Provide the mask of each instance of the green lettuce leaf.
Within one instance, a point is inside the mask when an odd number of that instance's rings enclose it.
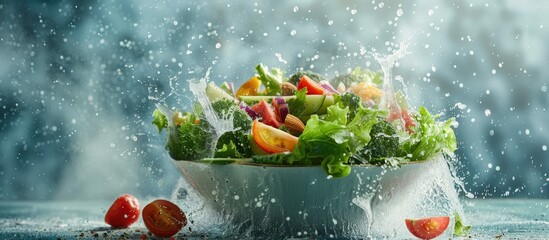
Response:
[[[286,165],[290,165],[294,164],[294,161],[293,154],[289,153],[277,153],[279,154],[261,155],[253,155],[252,158],[253,161],[259,163],[265,164]]]
[[[452,154],[457,148],[457,143],[455,135],[451,126],[454,120],[450,119],[444,122],[436,122],[437,117],[430,114],[425,107],[420,107],[418,113],[415,117],[417,126],[413,128],[414,132],[411,136],[402,143],[399,152],[399,156],[408,158],[412,161],[420,161],[425,160],[439,153]]]
[[[285,79],[284,73],[281,69],[275,68],[271,69],[271,71],[269,71],[268,67],[264,66],[263,64],[259,64],[256,68],[256,70],[259,76],[259,79],[264,86],[265,86],[266,94],[267,95],[273,96],[280,95],[282,91],[281,84]]]
[[[167,129],[168,127],[168,122],[166,117],[159,109],[155,109],[152,115],[154,118],[154,120],[152,122],[153,126],[154,124],[158,130],[159,134],[163,129]]]
[[[454,236],[461,237],[466,237],[470,235],[471,226],[469,225],[464,225],[462,221],[461,216],[456,212],[454,212],[455,223],[454,228]]]
[[[305,109],[305,104],[307,93],[307,88],[302,88],[302,89],[296,92],[296,98],[289,99],[288,102],[289,113],[290,113],[295,116],[301,116],[303,112]]]

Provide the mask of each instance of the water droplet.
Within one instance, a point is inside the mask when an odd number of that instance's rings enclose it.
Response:
[[[397,16],[399,17],[403,15],[403,10],[402,9],[398,9],[397,12]]]
[[[110,143],[110,147],[113,148],[116,146],[115,143]]]
[[[547,145],[543,145],[542,148],[543,151],[547,151]]]
[[[290,33],[290,35],[294,36],[295,34],[296,36],[296,30],[292,30]]]
[[[234,198],[235,200],[239,200],[239,195],[235,195]]]
[[[434,14],[434,10],[430,9],[428,11],[428,15],[431,16]]]
[[[298,6],[294,6],[293,10],[294,12],[298,12],[299,11],[299,7]]]
[[[492,163],[488,163],[487,166],[490,170],[493,166]]]
[[[217,49],[221,48],[221,43],[216,43],[215,48]]]
[[[332,219],[333,224],[336,225],[337,225],[338,221],[336,219]]]
[[[529,129],[525,129],[525,133],[526,135],[530,135],[530,130]]]
[[[487,117],[491,115],[491,110],[489,109],[485,109],[484,114],[485,112],[485,116],[487,116]]]
[[[150,34],[149,32],[147,35],[148,38],[151,38],[152,36],[151,32]]]
[[[491,72],[494,76],[496,74],[496,70],[494,69],[493,68]]]
[[[176,27],[178,25],[178,21],[175,21],[174,19],[173,23]]]
[[[328,23],[328,25],[332,25],[333,24],[333,20],[329,20]]]
[[[357,11],[356,9],[352,9],[351,12],[352,15],[354,15],[358,12]]]
[[[460,102],[459,102],[455,104],[455,107],[459,108],[460,110],[464,110],[467,106],[467,105]]]
[[[541,91],[543,92],[547,92],[547,86],[545,85],[541,87]]]

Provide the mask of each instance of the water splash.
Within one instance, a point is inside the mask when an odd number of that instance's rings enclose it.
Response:
[[[211,147],[210,145],[211,152],[211,157],[213,157],[213,153],[215,150],[216,144],[218,140],[224,133],[233,131],[238,130],[234,128],[233,121],[233,114],[227,113],[222,116],[218,116],[213,107],[212,103],[209,99],[206,94],[206,90],[209,78],[210,70],[209,68],[206,73],[205,77],[198,80],[194,79],[189,81],[189,88],[198,102],[202,108],[202,110],[205,120],[210,124],[213,129],[213,139]]]
[[[414,206],[409,206],[405,203],[395,205],[395,201],[385,210],[381,210],[382,214],[374,214],[373,218],[377,223],[387,221],[387,223],[395,220],[389,215],[400,215],[411,208],[416,210],[412,211],[415,215],[436,214],[441,214],[452,216],[456,212],[461,216],[464,223],[466,223],[465,215],[461,204],[459,201],[458,190],[464,193],[467,198],[474,198],[473,194],[467,191],[462,180],[457,174],[455,156],[447,157],[440,156],[435,160],[431,160],[428,168],[425,169],[427,177],[420,181],[413,180],[418,183],[413,192],[405,193],[396,193],[397,195],[406,196],[407,201],[418,204]],[[406,99],[398,97],[393,84],[392,70],[398,60],[410,53],[408,50],[409,43],[405,42],[401,42],[398,49],[394,50],[391,55],[382,56],[378,53],[374,53],[374,57],[379,63],[384,74],[383,83],[383,91],[384,93],[380,102],[380,109],[386,109],[389,113],[389,120],[397,121],[397,127],[402,128],[406,127],[403,118],[403,107],[407,107]],[[402,79],[395,78],[395,80],[402,82]],[[393,193],[387,195],[394,198]],[[375,203],[369,200],[369,204],[375,204]],[[437,212],[432,212],[434,208]],[[391,200],[385,199],[391,203]]]
[[[405,42],[401,42],[398,49],[394,50],[391,54],[386,56],[382,56],[378,53],[374,53],[374,57],[379,63],[384,74],[383,85],[383,95],[380,102],[380,108],[385,109],[389,111],[391,120],[397,120],[399,128],[403,129],[405,124],[402,118],[402,111],[401,107],[398,102],[395,90],[393,84],[392,70],[398,60],[410,53],[407,49],[410,43]]]

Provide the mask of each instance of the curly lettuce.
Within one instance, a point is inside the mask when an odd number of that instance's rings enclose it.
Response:
[[[425,107],[420,107],[418,112],[415,116],[416,125],[413,129],[413,134],[411,134],[409,138],[402,142],[399,151],[399,156],[407,158],[411,161],[420,161],[428,159],[439,153],[448,154],[452,154],[457,148],[457,141],[453,130],[451,126],[454,121],[453,117],[444,122],[438,122],[435,120],[439,117],[431,115]]]

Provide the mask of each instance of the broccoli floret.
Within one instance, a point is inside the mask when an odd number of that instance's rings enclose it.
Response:
[[[353,158],[356,162],[363,163],[380,164],[384,164],[386,159],[396,156],[399,148],[399,136],[397,135],[395,127],[390,123],[384,120],[381,120],[373,126],[370,133],[371,139],[368,144],[357,153]]]
[[[346,93],[342,95],[341,94],[340,102],[343,106],[341,107],[349,107],[349,112],[347,113],[347,117],[348,121],[351,121],[355,116],[359,108],[365,108],[361,99],[358,95],[351,93]]]
[[[237,104],[233,101],[228,99],[223,99],[212,103],[213,110],[217,113],[217,115],[221,118],[228,116],[232,114],[233,116],[233,124],[234,128],[238,128],[243,131],[248,131],[251,129],[252,121],[245,111],[241,110]]]
[[[220,136],[219,140],[217,141],[216,150],[214,157],[230,157],[235,158],[250,157],[252,153],[249,143],[248,136],[250,133],[252,122],[251,118],[232,101],[230,100],[220,100],[212,104],[213,109],[217,113],[219,117],[223,117],[229,114],[233,114],[233,125],[236,130],[237,131],[227,132]]]
[[[307,76],[316,82],[319,82],[325,80],[325,78],[321,75],[317,73],[307,70],[305,71],[299,71],[294,74],[289,78],[288,82],[292,83],[292,84],[297,86],[303,75],[305,75]]]
[[[185,119],[176,125],[170,126],[168,137],[165,148],[168,150],[170,157],[176,160],[196,160],[208,157],[210,148],[208,147],[211,143],[212,139],[211,127],[207,121],[198,121],[195,114],[186,114]]]
[[[350,73],[339,75],[330,80],[330,84],[336,88],[341,82],[347,87],[351,86],[353,83],[357,84],[361,82],[368,82],[372,83],[376,85],[380,85],[383,81],[382,74],[381,72],[374,72],[367,69],[362,70],[359,66]]]

